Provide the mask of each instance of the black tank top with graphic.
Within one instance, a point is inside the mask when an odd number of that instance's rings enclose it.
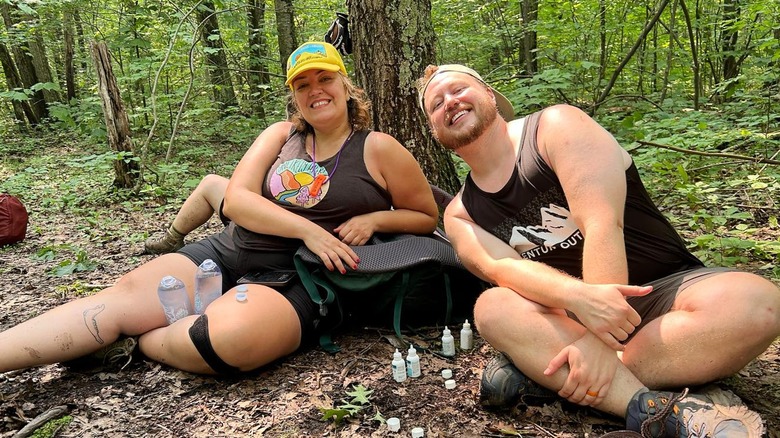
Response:
[[[365,141],[370,131],[359,131],[353,133],[340,152],[330,158],[313,163],[305,148],[305,134],[294,132],[282,147],[277,159],[265,176],[261,195],[278,205],[312,221],[330,232],[335,228],[352,217],[377,211],[389,210],[392,204],[390,194],[373,179],[367,170],[364,159]],[[228,227],[237,248],[251,250],[294,250],[300,246],[301,240],[256,233],[233,223]]]
[[[583,235],[570,216],[570,211],[561,185],[557,177],[538,152],[537,131],[541,111],[526,117],[520,148],[518,163],[509,181],[497,193],[488,193],[478,188],[469,174],[464,185],[462,200],[468,213],[478,225],[510,245],[525,258],[545,263],[578,278],[582,278]],[[651,200],[640,179],[636,166],[632,163],[626,171],[627,195],[624,218],[624,232],[630,284],[643,284],[676,272],[703,265],[700,261],[686,249],[684,242]]]

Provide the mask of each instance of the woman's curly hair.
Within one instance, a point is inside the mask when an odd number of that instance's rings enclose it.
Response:
[[[363,89],[356,87],[348,77],[339,72],[338,75],[344,84],[348,99],[347,103],[349,120],[352,126],[355,131],[360,131],[372,129],[371,105]],[[289,119],[295,126],[297,132],[308,133],[313,132],[313,128],[303,117],[295,101],[293,92],[288,94],[288,101]]]

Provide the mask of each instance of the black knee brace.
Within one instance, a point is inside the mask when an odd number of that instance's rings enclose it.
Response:
[[[189,330],[189,335],[194,345],[206,363],[215,371],[220,374],[236,374],[242,372],[239,368],[229,365],[220,358],[214,350],[211,343],[208,331],[208,320],[207,315],[203,314],[192,325]]]

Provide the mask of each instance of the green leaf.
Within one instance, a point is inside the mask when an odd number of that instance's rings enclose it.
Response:
[[[319,410],[323,413],[321,420],[325,421],[329,420],[333,420],[335,424],[339,424],[343,419],[351,414],[348,410],[344,409],[330,408],[332,409],[321,408],[320,406]]]
[[[37,83],[33,85],[30,87],[32,91],[47,90],[61,91],[60,90],[59,84],[51,82],[47,82],[43,83]]]
[[[352,397],[352,403],[359,403],[364,405],[370,403],[370,398],[374,391],[366,388],[361,384],[353,387],[355,389],[350,392],[346,392],[346,394]]]
[[[10,99],[14,101],[18,101],[19,102],[28,100],[29,96],[23,92],[14,90],[15,91],[8,91],[0,92],[0,97]]]

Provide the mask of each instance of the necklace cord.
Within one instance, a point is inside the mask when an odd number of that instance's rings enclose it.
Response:
[[[312,132],[312,169],[311,174],[313,178],[313,182],[309,189],[309,194],[312,196],[318,196],[322,186],[332,178],[338,168],[340,156],[345,146],[351,138],[354,132],[354,128],[352,128],[350,133],[340,147],[337,153],[335,166],[330,174],[326,177],[322,174],[316,174],[316,135]]]

